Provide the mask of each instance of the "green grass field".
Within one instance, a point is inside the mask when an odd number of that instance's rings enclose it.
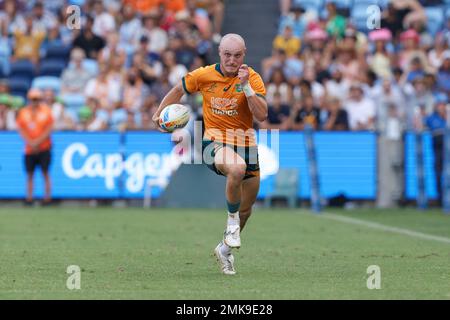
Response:
[[[47,208],[25,209],[4,209],[0,210],[0,299],[450,299],[450,218],[439,211],[418,212],[414,210],[382,210],[326,211],[334,214],[314,215],[303,210],[256,210],[242,236],[243,247],[235,253],[237,275],[230,277],[220,273],[212,252],[221,237],[225,222],[224,212],[211,210],[127,209],[88,208],[70,209]],[[81,290],[68,290],[66,286],[68,265],[78,265],[81,269]],[[381,269],[381,290],[368,290],[366,284],[369,275],[365,272],[370,265],[378,265]],[[399,229],[385,230],[363,222],[369,221],[388,226],[421,233],[403,234]],[[338,221],[342,216],[359,219],[356,225],[352,220]],[[422,234],[439,238],[426,239]]]

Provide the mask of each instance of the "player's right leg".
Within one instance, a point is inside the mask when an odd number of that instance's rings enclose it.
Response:
[[[244,159],[229,147],[225,146],[217,148],[214,159],[216,169],[226,176],[226,196],[228,211],[227,227],[225,232],[224,241],[225,244],[232,248],[238,248],[241,246],[240,235],[240,227],[239,210],[241,198],[241,186],[244,178],[247,166]]]

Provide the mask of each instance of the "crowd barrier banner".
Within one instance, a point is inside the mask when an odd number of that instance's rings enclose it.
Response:
[[[89,199],[142,198],[147,183],[152,182],[152,197],[157,198],[170,180],[171,173],[178,168],[181,162],[180,158],[174,150],[170,135],[157,132],[130,132],[122,134],[117,132],[91,133],[82,132],[54,132],[52,136],[53,143],[52,162],[50,171],[53,183],[53,198],[58,199]],[[319,132],[314,134],[317,157],[317,164],[320,175],[321,196],[327,198],[343,194],[349,198],[374,200],[376,196],[376,135],[368,132],[343,132],[339,133]],[[259,156],[261,171],[261,186],[259,197],[263,198],[272,188],[275,173],[282,167],[299,168],[299,197],[307,199],[310,197],[310,183],[304,135],[300,132],[281,132],[275,139],[269,134],[267,139],[260,139]],[[25,194],[25,175],[23,159],[23,141],[16,132],[0,132],[0,198],[6,199],[23,198]],[[43,195],[43,182],[41,174],[37,171],[35,190],[38,198]]]

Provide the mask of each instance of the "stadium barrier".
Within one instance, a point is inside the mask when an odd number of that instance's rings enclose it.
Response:
[[[180,166],[182,160],[174,149],[170,136],[156,132],[105,132],[99,133],[77,132],[56,132],[52,134],[53,144],[51,171],[53,183],[53,198],[61,199],[143,199],[147,183],[152,183],[151,194],[153,199],[160,197],[162,191],[167,185],[173,172]],[[314,137],[320,183],[321,198],[329,198],[343,195],[349,199],[375,200],[377,193],[377,167],[376,134],[369,132],[315,132]],[[263,198],[272,188],[275,175],[279,168],[299,168],[298,198],[310,199],[310,181],[308,171],[309,166],[304,134],[300,132],[279,132],[278,147],[271,146],[272,142],[259,145],[259,156],[261,171],[261,186],[259,198]],[[0,156],[0,199],[16,199],[23,198],[25,194],[25,176],[23,160],[23,141],[16,132],[0,132],[1,151]],[[37,198],[43,195],[42,177],[37,173],[36,188]],[[414,186],[411,174],[407,177],[408,195],[414,197]],[[429,191],[434,192],[431,185],[428,181]],[[409,162],[408,173],[414,164]],[[427,178],[431,169],[427,166]]]

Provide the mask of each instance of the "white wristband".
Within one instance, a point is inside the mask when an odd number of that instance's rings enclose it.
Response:
[[[242,87],[244,93],[246,97],[250,97],[255,95],[255,93],[253,89],[251,87],[249,83],[247,83],[247,84],[243,86],[243,89]]]

